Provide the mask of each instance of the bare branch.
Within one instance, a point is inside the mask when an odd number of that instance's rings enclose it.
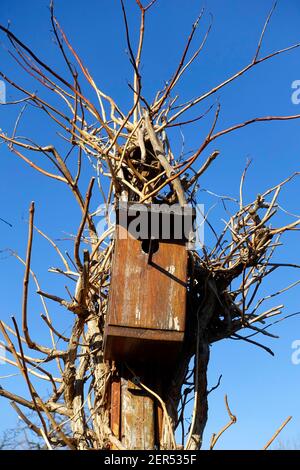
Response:
[[[211,440],[210,446],[210,450],[213,450],[217,442],[224,432],[231,426],[237,422],[237,419],[235,415],[233,415],[229,407],[227,395],[225,395],[225,403],[228,415],[230,419],[230,420],[217,434],[213,434]]]
[[[291,421],[292,417],[293,416],[289,416],[282,424],[275,433],[272,437],[263,448],[263,450],[267,450],[269,447],[273,442],[286,425]]]

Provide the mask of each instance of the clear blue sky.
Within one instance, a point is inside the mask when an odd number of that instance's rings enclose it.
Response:
[[[232,409],[239,421],[221,438],[218,449],[260,449],[289,414],[294,418],[281,435],[281,441],[300,441],[300,367],[291,363],[291,343],[300,337],[299,318],[295,317],[275,326],[272,331],[281,339],[264,341],[275,351],[275,359],[256,347],[229,340],[212,345],[209,383],[212,387],[222,373],[221,386],[209,396],[209,420],[205,435],[205,448],[213,432],[217,432],[227,421],[223,398],[226,392]],[[170,76],[194,20],[203,5],[206,9],[206,17],[197,34],[199,40],[209,19],[208,12],[214,15],[213,29],[204,52],[178,88],[182,101],[207,90],[248,63],[254,53],[261,29],[273,1],[211,0],[158,0],[158,5],[148,17],[143,63],[144,95],[150,99]],[[3,250],[10,247],[25,257],[27,226],[27,212],[31,199],[36,201],[36,224],[54,238],[66,238],[77,230],[79,211],[66,189],[57,182],[49,181],[20,161],[1,144],[0,149],[0,217],[9,221],[13,227],[0,223],[0,316],[8,321],[12,313],[20,320],[23,268]],[[246,199],[250,201],[258,194],[299,168],[300,136],[300,121],[255,125],[219,141],[217,145],[222,154],[202,180],[201,186],[217,193],[237,197],[240,177],[248,157],[254,159],[246,181]],[[133,77],[127,55],[119,0],[56,0],[56,13],[75,48],[100,87],[113,96],[121,107],[127,108],[130,93],[127,83]],[[291,103],[292,82],[300,78],[300,49],[259,66],[218,95],[222,108],[219,128],[256,116],[300,114],[300,107]],[[44,58],[62,72],[62,62],[52,39],[47,0],[1,0],[0,21],[5,26],[9,20],[11,29]],[[262,53],[268,53],[300,41],[300,4],[298,0],[280,0],[266,36]],[[32,266],[44,290],[64,295],[64,287],[46,268],[58,265],[58,260],[45,241],[35,236]],[[55,142],[63,149],[51,127],[34,112],[24,116],[19,132],[23,135],[39,136],[43,144]],[[0,47],[0,69],[34,90],[40,87],[21,73],[6,52],[5,47]],[[300,263],[298,231],[285,238],[289,245],[279,251],[277,259]],[[206,130],[206,125],[201,121],[185,131],[185,147],[187,151],[196,148]],[[295,181],[284,194],[281,201],[284,207],[299,214],[299,181]],[[37,338],[45,336],[38,319],[42,309],[38,299],[30,298],[30,323]],[[267,293],[296,279],[298,273],[285,270],[273,277],[265,289]],[[15,425],[16,417],[3,398],[0,402],[0,430]],[[0,112],[0,128],[11,133],[18,110],[1,107]],[[300,289],[296,289],[281,298],[288,314],[298,311]],[[49,308],[55,324],[62,322],[67,329],[71,323],[70,315],[49,302]],[[0,378],[2,386],[19,394],[25,389],[19,377]],[[126,0],[132,34],[137,30],[137,10],[134,0]],[[216,201],[200,193],[199,200],[208,208]],[[1,365],[0,376],[16,373],[14,369]],[[221,213],[218,206],[212,214],[211,221],[217,224]],[[11,101],[19,95],[8,85],[7,96]],[[178,135],[172,135],[175,148],[181,144]],[[89,172],[87,170],[82,187],[84,193]],[[64,245],[71,249],[71,243],[65,240]],[[2,36],[0,45],[8,43]]]

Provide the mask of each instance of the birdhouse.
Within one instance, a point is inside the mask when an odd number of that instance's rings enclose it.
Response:
[[[134,360],[138,362],[159,360],[165,363],[174,361],[180,352],[184,338],[186,317],[187,275],[188,252],[186,246],[189,241],[195,215],[193,209],[187,206],[183,208],[178,205],[149,205],[130,203],[120,203],[116,215],[116,232],[112,266],[107,318],[104,339],[104,356],[106,360]]]

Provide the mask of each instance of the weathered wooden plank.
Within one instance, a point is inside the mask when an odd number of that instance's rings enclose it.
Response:
[[[155,330],[108,325],[106,331],[105,360],[112,359],[119,360],[126,359],[134,360],[136,363],[152,361],[162,361],[166,364],[175,362],[180,352],[184,337],[184,332],[178,332],[159,330]]]
[[[113,376],[111,384],[111,403],[110,412],[111,410],[110,419],[110,423],[111,429],[114,435],[120,440],[121,428],[120,430],[121,422],[121,379],[117,376]]]
[[[126,448],[133,450],[141,449],[146,450],[153,450],[155,447],[155,438],[156,434],[155,425],[155,405],[152,397],[148,396],[143,390],[137,387],[131,387],[131,383],[130,380],[122,379],[121,395],[122,417],[122,442]]]
[[[105,359],[123,359],[130,350],[137,354],[143,350],[143,355],[147,357],[147,351],[153,351],[153,346],[155,342],[158,354],[161,347],[161,354],[168,353],[167,345],[171,345],[169,357],[180,351],[184,335],[186,310],[187,253],[184,244],[159,242],[159,250],[151,256],[150,264],[148,254],[143,252],[141,241],[130,238],[116,240],[113,262],[108,313],[105,335]]]
[[[148,263],[148,254],[142,251],[142,242],[129,238],[125,240],[117,240],[115,248],[111,283],[109,317],[110,324],[134,327],[167,330],[184,331],[185,323],[185,310],[187,267],[187,253],[184,245],[173,243],[160,242],[158,251],[152,255],[151,263]]]

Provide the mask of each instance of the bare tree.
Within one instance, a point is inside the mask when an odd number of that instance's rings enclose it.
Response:
[[[73,47],[55,15],[52,2],[50,8],[51,22],[58,49],[64,59],[69,78],[65,78],[39,56],[8,28],[0,26],[10,43],[10,53],[20,70],[42,85],[44,94],[27,89],[1,71],[2,79],[21,94],[22,98],[8,104],[22,104],[41,113],[55,125],[64,145],[69,144],[69,151],[64,154],[50,142],[47,146],[17,134],[24,107],[18,116],[12,133],[1,131],[0,137],[12,152],[44,177],[52,179],[71,191],[80,208],[82,215],[74,241],[72,258],[65,255],[54,241],[34,225],[35,205],[30,205],[28,243],[25,259],[13,253],[25,267],[23,290],[22,319],[13,318],[11,326],[1,320],[0,327],[8,354],[6,362],[20,370],[31,397],[25,398],[1,387],[0,395],[8,399],[21,420],[50,448],[64,446],[70,449],[130,448],[130,436],[119,435],[111,428],[111,384],[117,375],[128,381],[132,374],[125,364],[108,363],[103,360],[103,334],[105,325],[113,248],[113,227],[99,235],[95,225],[95,215],[90,208],[92,198],[103,198],[107,208],[121,200],[145,203],[174,203],[195,205],[200,178],[218,158],[220,152],[213,147],[220,137],[232,135],[241,128],[265,121],[284,121],[298,119],[300,115],[257,117],[217,130],[221,105],[211,103],[210,99],[218,92],[264,62],[298,48],[300,43],[262,55],[261,46],[275,6],[266,19],[253,56],[245,67],[204,93],[184,103],[179,103],[176,86],[204,48],[211,29],[208,27],[195,51],[191,54],[191,46],[196,40],[196,31],[203,18],[203,11],[193,24],[182,54],[173,74],[151,103],[143,94],[143,76],[140,68],[145,31],[145,20],[150,9],[156,9],[158,2],[153,0],[146,5],[140,0],[135,2],[140,12],[140,25],[137,51],[133,48],[125,4],[122,0],[120,12],[123,16],[128,50],[133,72],[131,109],[126,112],[98,86]],[[225,338],[232,338],[253,344],[273,354],[257,337],[273,337],[269,330],[274,318],[282,313],[283,305],[278,303],[266,310],[263,303],[295,286],[299,281],[263,297],[259,295],[261,285],[266,284],[271,273],[284,267],[299,268],[291,261],[277,263],[272,260],[283,235],[298,228],[300,220],[289,213],[289,222],[281,226],[275,217],[281,210],[278,200],[282,189],[294,178],[298,178],[298,172],[260,194],[250,203],[244,204],[243,190],[247,167],[240,182],[240,194],[235,213],[229,216],[221,233],[217,232],[205,213],[206,224],[215,236],[215,245],[189,252],[188,322],[183,351],[177,368],[167,380],[162,377],[159,390],[152,389],[141,380],[136,384],[161,407],[163,416],[159,444],[160,449],[176,449],[175,429],[182,428],[182,444],[187,450],[200,449],[207,418],[207,371],[210,345]],[[61,266],[50,270],[75,283],[69,300],[42,290],[31,266],[31,256],[35,231],[49,242],[57,253]],[[201,119],[208,119],[212,112],[210,129],[193,154],[187,157],[173,153],[168,136],[169,129],[183,128]],[[44,310],[40,321],[49,328],[51,345],[39,344],[30,333],[28,309],[28,285],[34,281]],[[59,304],[73,314],[72,332],[68,337],[53,322],[48,311],[47,299]],[[85,165],[91,165],[95,174],[83,195],[82,174]],[[52,392],[45,398],[38,393],[38,381],[45,381],[52,386]],[[212,449],[222,433],[236,420],[225,398],[230,421],[228,425],[212,438]],[[188,116],[188,111],[206,103],[207,111],[192,119]],[[186,407],[192,398],[194,404],[190,423],[186,429]],[[97,99],[93,102],[84,91],[88,84]],[[25,413],[33,410],[38,424],[34,424]],[[69,157],[76,154],[76,168]],[[66,346],[58,350],[58,341]]]

